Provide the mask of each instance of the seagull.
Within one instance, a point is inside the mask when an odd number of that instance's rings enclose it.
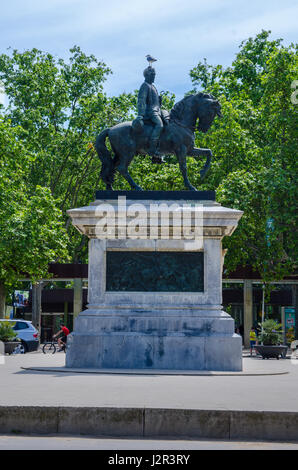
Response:
[[[154,58],[149,54],[147,55],[146,56],[148,63],[149,61],[149,66],[151,67],[153,62],[157,61],[158,60]]]

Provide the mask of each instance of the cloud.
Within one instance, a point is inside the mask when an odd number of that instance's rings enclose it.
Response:
[[[274,38],[283,37],[289,42],[294,36],[296,30],[297,0],[254,0],[197,0],[152,0],[142,3],[138,0],[45,0],[41,2],[36,0],[16,1],[2,5],[0,24],[0,39],[5,48],[10,46],[20,49],[36,47],[66,58],[70,47],[77,43],[88,53],[94,54],[112,68],[114,74],[108,78],[105,88],[111,94],[117,94],[123,91],[131,91],[138,87],[142,78],[142,71],[146,64],[145,56],[148,52],[159,58],[156,64],[158,85],[163,89],[169,89],[179,95],[190,88],[189,70],[205,57],[210,63],[227,65],[232,61],[241,41],[255,35],[263,29],[271,29]]]

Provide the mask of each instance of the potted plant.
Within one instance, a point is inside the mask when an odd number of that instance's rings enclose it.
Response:
[[[276,321],[272,319],[268,319],[258,325],[261,327],[261,332],[258,338],[259,344],[255,346],[256,351],[261,355],[263,359],[268,358],[266,359],[273,358],[279,359],[280,356],[285,357],[287,350],[287,346],[282,344],[283,340],[282,325]]]
[[[0,339],[4,344],[4,352],[8,354],[11,354],[18,345],[20,344],[18,338],[17,340],[17,335],[13,328],[14,324],[14,323],[2,321],[0,323]]]
[[[290,346],[293,341],[295,340],[295,331],[293,327],[291,327],[287,330],[286,335],[286,341],[288,346]]]

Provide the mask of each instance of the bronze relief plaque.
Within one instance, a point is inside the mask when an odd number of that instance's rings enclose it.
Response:
[[[106,265],[106,291],[147,292],[204,292],[204,252],[134,252],[130,251],[124,252],[120,252],[108,251]]]

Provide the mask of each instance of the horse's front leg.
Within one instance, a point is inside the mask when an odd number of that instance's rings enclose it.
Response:
[[[187,148],[184,146],[176,152],[176,155],[178,160],[181,173],[183,177],[184,183],[186,188],[193,191],[196,191],[196,187],[192,186],[188,178],[187,171],[186,157],[187,155]]]
[[[197,157],[204,156],[206,157],[206,161],[204,166],[202,170],[200,172],[201,180],[203,180],[207,173],[210,168],[212,156],[212,151],[209,149],[197,148],[193,148],[189,153],[188,151],[188,155],[196,158]]]

